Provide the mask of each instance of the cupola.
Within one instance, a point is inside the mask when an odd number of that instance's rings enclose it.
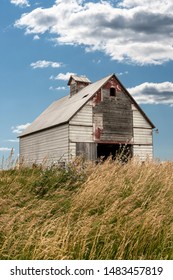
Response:
[[[86,76],[81,76],[71,75],[67,85],[70,86],[70,96],[72,96],[77,93],[82,89],[92,83],[91,82]]]

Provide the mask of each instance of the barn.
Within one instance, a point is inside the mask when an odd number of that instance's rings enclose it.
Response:
[[[125,153],[129,156],[138,156],[141,161],[145,161],[145,158],[153,158],[153,130],[155,126],[116,76],[114,73],[93,83],[86,77],[71,76],[68,82],[70,89],[70,94],[54,102],[40,115],[36,118],[33,122],[20,136],[20,160],[28,164],[36,163],[40,164],[44,161],[49,165],[53,163],[67,163],[75,157],[82,154],[88,160],[96,160],[101,157],[106,158],[111,155],[116,158],[117,153]]]

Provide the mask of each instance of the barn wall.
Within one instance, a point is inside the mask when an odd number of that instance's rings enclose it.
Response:
[[[29,164],[34,163],[40,164],[44,162],[45,160],[45,165],[48,165],[54,162],[61,161],[68,161],[68,125],[63,125],[56,127],[52,128],[42,131],[23,137],[20,138],[20,160],[24,161],[24,162]]]
[[[96,100],[94,100],[95,104],[93,109],[94,119],[94,133],[95,141],[103,143],[109,142],[122,143],[130,143],[133,137],[133,117],[130,98],[122,91],[120,87],[115,80],[113,80],[108,82],[101,90],[99,93],[98,91]],[[110,96],[110,88],[113,87],[116,89],[116,96],[114,97]]]
[[[69,160],[72,160],[76,155],[76,143],[70,142],[69,145]]]
[[[84,107],[80,110],[79,111],[70,121],[70,125],[87,126],[92,126],[92,106],[89,101]]]
[[[87,103],[70,121],[69,125],[69,138],[70,142],[74,143],[81,142],[93,142],[93,132],[92,113],[92,105],[89,103]]]
[[[78,156],[82,155],[88,160],[96,160],[97,156],[97,144],[95,143],[89,143],[83,142],[79,143],[80,142],[76,143],[76,155]]]
[[[72,125],[71,124],[69,128],[70,138],[70,142],[93,142],[93,127],[87,126]]]
[[[93,142],[93,111],[92,102],[89,101],[70,121],[69,124],[69,137],[70,145],[69,143],[70,157],[72,158],[76,156],[85,155],[86,159],[91,160],[96,158],[96,147],[94,143]]]
[[[147,159],[152,159],[153,157],[153,150],[152,145],[146,146],[148,145],[134,145],[133,148],[133,155],[141,160],[142,162],[146,160]]]
[[[147,157],[148,158],[152,158],[153,156],[153,141],[152,128],[151,126],[144,117],[138,109],[133,105],[132,104],[133,116],[133,134],[134,138],[133,155],[138,157],[141,159],[139,160],[145,161]]]
[[[133,121],[134,127],[144,128],[148,128],[151,129],[151,126],[143,116],[139,110],[132,104],[133,116]]]

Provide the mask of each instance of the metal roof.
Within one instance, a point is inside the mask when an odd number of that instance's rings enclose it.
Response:
[[[20,136],[21,137],[41,130],[68,122],[85,103],[113,76],[113,74],[110,75],[100,80],[85,87],[76,94],[70,97],[70,95],[64,97],[54,102],[33,121],[30,126],[27,127]]]
[[[68,85],[70,85],[72,79],[73,79],[78,82],[91,83],[91,81],[85,76],[81,76],[73,75],[71,76],[70,77],[70,78],[68,82]]]

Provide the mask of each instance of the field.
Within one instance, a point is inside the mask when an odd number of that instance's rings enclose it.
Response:
[[[27,259],[52,259],[65,260],[84,259],[89,260],[118,259],[173,259],[173,162],[162,163],[151,161],[141,164],[135,159],[130,161],[126,164],[110,160],[98,164],[88,163],[78,158],[65,169],[53,166],[48,169],[36,166],[29,168],[23,167],[0,171],[0,260]]]

